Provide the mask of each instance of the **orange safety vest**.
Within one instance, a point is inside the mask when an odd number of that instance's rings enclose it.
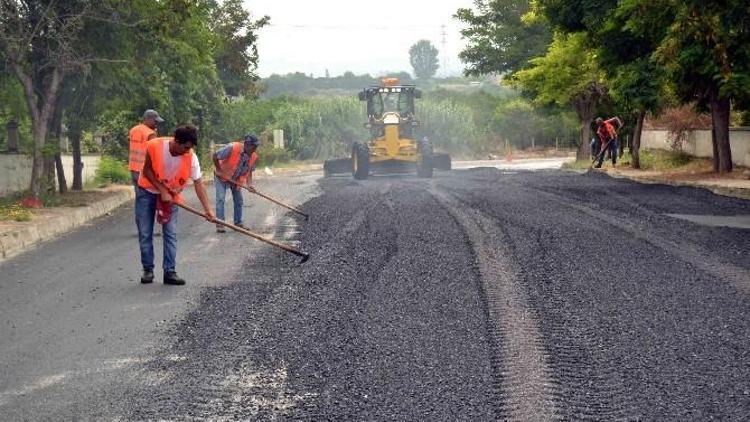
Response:
[[[245,144],[241,142],[233,142],[231,152],[228,158],[224,160],[219,160],[222,170],[220,177],[225,180],[230,180],[234,174],[240,163],[240,158]],[[239,176],[236,182],[242,186],[246,185],[250,170],[248,172]],[[258,159],[258,155],[257,152],[253,152],[250,157],[248,168],[252,169]]]
[[[129,170],[134,171],[141,172],[145,161],[146,148],[146,144],[150,135],[155,133],[155,131],[142,123],[130,129],[129,134],[129,162],[128,166]]]
[[[150,158],[152,168],[158,180],[169,190],[175,195],[175,201],[180,202],[181,198],[179,194],[186,186],[191,175],[192,159],[193,152],[190,151],[180,157],[181,161],[179,166],[174,176],[169,180],[164,173],[164,143],[167,143],[173,139],[172,137],[160,137],[148,141],[146,147],[146,152]],[[157,190],[147,178],[141,173],[137,184],[142,188],[149,190]]]

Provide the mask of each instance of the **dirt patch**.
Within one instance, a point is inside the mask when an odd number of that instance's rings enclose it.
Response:
[[[64,194],[58,195],[53,198],[50,205],[56,207],[81,207],[86,206],[113,196],[117,194],[117,191],[108,189],[103,189],[101,190],[95,190],[76,192],[68,192]]]

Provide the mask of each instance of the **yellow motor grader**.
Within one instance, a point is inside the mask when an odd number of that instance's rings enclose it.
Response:
[[[434,153],[431,141],[426,138],[416,140],[416,131],[420,123],[415,116],[415,99],[421,98],[421,92],[412,85],[402,85],[397,78],[384,78],[379,86],[368,87],[359,93],[359,99],[366,103],[367,121],[364,126],[370,130],[370,138],[367,142],[358,141],[352,143],[351,159],[341,159],[327,160],[324,164],[324,172],[326,176],[350,171],[355,179],[364,180],[372,173],[395,173],[416,171],[418,177],[430,178],[433,174],[433,168],[450,171],[451,161],[449,154]]]

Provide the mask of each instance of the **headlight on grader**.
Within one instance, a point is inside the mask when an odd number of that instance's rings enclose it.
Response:
[[[386,114],[388,115],[384,116],[383,123],[387,125],[390,124],[399,124],[399,119],[398,115],[394,114]]]

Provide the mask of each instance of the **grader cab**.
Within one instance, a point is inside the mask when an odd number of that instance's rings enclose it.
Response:
[[[426,138],[417,140],[417,129],[420,123],[415,114],[415,99],[421,98],[421,92],[412,85],[402,85],[397,78],[384,78],[379,86],[368,87],[359,93],[359,99],[366,103],[367,121],[364,126],[370,131],[369,140],[353,142],[350,159],[329,160],[323,165],[326,176],[351,171],[354,178],[360,180],[365,179],[372,173],[396,173],[416,171],[418,177],[432,178],[433,168],[450,169],[450,157],[446,154],[435,154],[431,141]]]

